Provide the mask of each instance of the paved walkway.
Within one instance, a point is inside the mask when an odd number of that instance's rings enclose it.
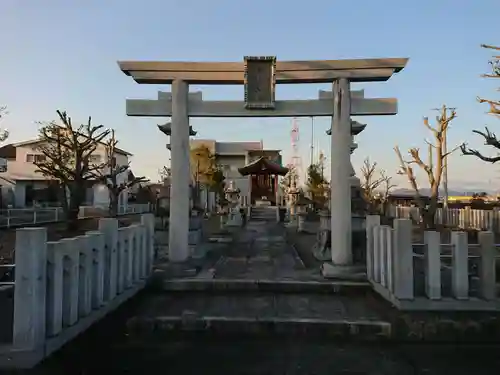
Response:
[[[282,225],[267,221],[250,221],[247,226],[233,233],[233,241],[222,246],[210,256],[213,261],[205,263],[198,274],[180,278],[166,275],[162,281],[163,289],[169,292],[153,294],[143,301],[139,313],[131,321],[131,326],[135,329],[150,331],[191,329],[183,326],[187,320],[196,321],[196,330],[240,330],[248,332],[262,331],[281,333],[298,329],[316,335],[333,334],[345,337],[352,336],[365,340],[391,335],[390,326],[371,305],[373,301],[365,295],[372,292],[365,283],[348,283],[349,295],[343,295],[332,288],[332,282],[322,279],[318,268],[306,268],[294,248],[285,240],[285,229]],[[352,293],[352,284],[358,288]]]
[[[233,242],[225,248],[215,265],[211,270],[215,279],[260,280],[322,280],[318,269],[307,269],[292,246],[286,242],[285,233],[283,226],[272,222],[250,220],[244,229],[235,233]]]

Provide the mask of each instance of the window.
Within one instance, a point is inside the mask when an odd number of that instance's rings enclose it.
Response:
[[[90,155],[89,160],[90,163],[100,163],[102,158],[101,159],[101,155]]]
[[[46,156],[41,154],[27,154],[26,157],[26,161],[31,163],[35,162],[39,162],[44,161],[46,160]]]

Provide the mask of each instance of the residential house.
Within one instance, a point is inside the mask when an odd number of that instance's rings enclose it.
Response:
[[[43,160],[45,157],[38,149],[41,140],[35,139],[6,145],[0,148],[0,158],[6,160],[6,169],[0,169],[1,204],[3,207],[10,206],[17,208],[29,207],[35,204],[51,204],[58,205],[60,201],[59,190],[55,188],[56,182],[37,171],[35,161]],[[109,194],[106,186],[95,181],[90,181],[86,193],[86,204],[97,206],[107,206],[109,201]],[[106,163],[106,149],[105,144],[101,142],[90,158],[91,162],[97,164]],[[114,157],[118,165],[126,165],[129,161],[130,153],[115,147],[115,153]],[[128,200],[128,192],[123,192],[119,199],[120,205],[125,205]],[[130,177],[128,171],[118,177],[118,183],[123,182]]]

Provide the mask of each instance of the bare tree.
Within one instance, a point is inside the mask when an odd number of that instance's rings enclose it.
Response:
[[[111,129],[111,136],[105,143],[105,162],[98,166],[93,165],[93,173],[98,181],[102,183],[107,187],[109,195],[109,215],[115,218],[118,214],[118,208],[119,198],[122,192],[138,184],[149,181],[144,177],[138,177],[132,176],[130,179],[130,163],[119,165],[116,158],[116,147],[118,143],[115,136],[115,131]]]
[[[397,186],[392,183],[392,177],[388,176],[384,170],[380,170],[380,177],[382,180],[382,184],[381,184],[378,196],[379,204],[379,211],[382,216],[387,216],[387,212],[389,204],[389,198],[391,190]]]
[[[9,132],[5,129],[0,129],[0,142],[1,142],[5,141],[8,137],[9,136]],[[5,116],[7,113],[7,107],[5,106],[0,106],[0,120],[2,120]]]
[[[424,118],[423,123],[426,128],[430,131],[434,139],[434,143],[426,140],[428,147],[428,158],[426,163],[421,159],[419,148],[411,148],[408,152],[411,158],[409,161],[404,159],[398,146],[394,148],[400,163],[400,169],[398,173],[406,175],[410,184],[414,191],[416,200],[420,208],[421,222],[426,229],[431,229],[435,228],[434,220],[438,205],[439,189],[444,168],[446,164],[446,158],[458,148],[457,147],[448,152],[445,152],[444,143],[450,123],[457,117],[455,109],[447,108],[444,104],[440,110],[440,114],[436,118],[436,127],[431,126],[427,117]],[[430,189],[430,195],[428,203],[421,195],[413,167],[414,163],[426,174]]]
[[[159,183],[164,183],[167,178],[171,177],[171,169],[165,166],[164,166],[158,170],[159,179]]]
[[[89,160],[90,156],[94,153],[98,145],[109,135],[109,130],[104,129],[102,125],[93,126],[90,116],[87,123],[80,125],[77,129],[73,128],[72,120],[65,112],[57,111],[60,120],[60,124],[54,121],[46,124],[40,129],[38,149],[45,156],[34,160],[40,174],[60,182],[62,197],[61,201],[67,222],[67,230],[75,230],[78,226],[78,215],[80,206],[84,201],[87,182],[95,178],[95,172],[103,166],[90,165]]]
[[[361,169],[361,173],[362,177],[361,186],[362,191],[368,213],[373,214],[378,213],[384,215],[386,214],[386,207],[389,194],[391,189],[395,187],[395,185],[391,183],[392,178],[388,176],[384,170],[377,168],[377,162],[372,163],[369,158],[366,158]]]
[[[481,135],[484,139],[485,145],[490,146],[500,151],[500,142],[495,133],[491,132],[486,126],[485,131],[473,130],[473,133]],[[486,162],[493,163],[500,161],[500,155],[488,157],[484,155],[477,150],[469,149],[465,143],[461,145],[461,150],[463,155],[472,155]],[[492,115],[500,119],[500,100],[491,100],[478,97],[477,99],[479,103],[487,103],[489,106],[488,114]],[[500,55],[498,56],[493,56],[493,59],[489,62],[492,68],[492,73],[482,75],[482,77],[500,79]],[[481,45],[484,48],[500,51],[500,47],[488,45]]]

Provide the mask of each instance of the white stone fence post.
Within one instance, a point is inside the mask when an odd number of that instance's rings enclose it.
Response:
[[[473,209],[467,207],[462,209],[452,208],[445,209],[443,208],[438,208],[435,217],[435,223],[463,229],[472,229],[495,232],[500,232],[500,210],[496,209],[489,210]],[[397,218],[409,218],[418,219],[420,216],[420,211],[418,207],[409,207],[393,205],[389,207],[388,213],[390,217]]]
[[[497,247],[494,243],[494,233],[486,231],[479,233],[479,244],[469,244],[466,232],[452,232],[451,244],[441,244],[441,233],[434,231],[427,231],[424,235],[424,243],[420,244],[412,243],[413,228],[411,219],[395,219],[393,227],[380,225],[380,216],[368,215],[366,222],[367,246],[367,277],[377,292],[401,309],[418,310],[500,310],[500,300],[496,293],[496,261],[499,254]],[[477,272],[471,271],[470,263],[476,262]],[[449,291],[450,295],[443,295],[443,290]],[[419,292],[418,285],[423,286]]]
[[[84,235],[52,242],[47,240],[47,228],[24,228],[16,230],[15,261],[14,317],[13,326],[12,359],[19,361],[21,367],[30,366],[46,357],[132,296],[143,287],[152,270],[154,251],[153,243],[154,231],[154,214],[143,214],[140,222],[120,229],[116,219],[107,218],[99,220],[99,230],[88,232]]]

